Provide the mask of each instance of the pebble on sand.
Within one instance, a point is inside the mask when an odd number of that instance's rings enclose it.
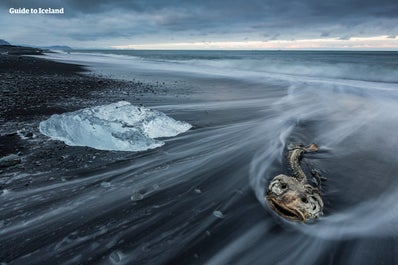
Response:
[[[0,158],[0,168],[4,167],[8,167],[16,165],[20,163],[21,163],[21,159],[18,155],[14,154],[13,154]]]

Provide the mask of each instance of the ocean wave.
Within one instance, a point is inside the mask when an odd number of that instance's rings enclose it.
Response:
[[[247,76],[251,74],[255,75],[265,75],[282,78],[285,76],[310,77],[353,80],[376,82],[398,83],[398,53],[394,52],[327,52],[305,51],[301,52],[293,51],[152,51],[130,50],[99,50],[95,51],[81,51],[75,54],[92,54],[105,56],[109,56],[109,58],[120,59],[128,57],[138,60],[141,65],[150,64],[157,69],[177,70],[176,71],[226,75],[234,76],[237,75]]]

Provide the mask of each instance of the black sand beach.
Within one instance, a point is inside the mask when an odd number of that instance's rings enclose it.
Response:
[[[18,181],[8,182],[6,176],[23,172],[28,173],[41,172],[56,168],[62,171],[70,169],[82,169],[88,160],[94,164],[93,168],[104,164],[100,151],[89,148],[69,147],[58,141],[42,141],[46,138],[38,131],[39,122],[53,114],[68,112],[95,105],[105,104],[127,99],[136,101],[140,105],[140,98],[144,95],[152,96],[156,94],[155,85],[138,82],[116,80],[85,74],[90,71],[81,65],[64,63],[52,61],[26,55],[43,55],[43,50],[28,47],[10,46],[0,46],[0,89],[1,93],[0,106],[0,121],[2,125],[0,131],[0,157],[16,154],[22,161],[14,166],[1,166],[0,171],[2,176],[0,185],[1,189],[23,189],[30,185],[42,181],[37,178],[22,178]],[[113,91],[103,95],[102,91]],[[96,161],[92,161],[92,157],[96,157]]]
[[[0,264],[14,265],[37,264],[281,264],[396,264],[397,220],[396,190],[397,178],[396,138],[397,124],[395,82],[389,74],[396,54],[350,54],[350,72],[336,70],[335,59],[347,63],[347,53],[312,52],[169,52],[143,52],[144,56],[152,56],[150,60],[131,59],[130,55],[119,57],[92,55],[86,64],[63,63],[23,54],[39,55],[43,51],[12,47],[12,54],[5,54],[4,46],[0,58],[1,102],[0,157],[13,156],[0,167]],[[122,101],[149,107],[192,125],[192,129],[175,137],[165,138],[163,146],[142,152],[102,151],[87,147],[71,146],[43,135],[38,130],[39,123],[54,114]],[[286,158],[286,145],[292,143],[318,143],[320,152],[303,156],[305,171],[316,168],[328,179],[320,188],[325,203],[324,216],[312,223],[300,224],[282,220],[266,207],[263,197],[268,181],[278,174],[290,174]],[[311,68],[312,75],[292,75],[282,71],[307,67],[315,62],[332,71],[318,71],[318,67]],[[258,71],[257,64],[270,59],[282,65],[280,73]],[[379,61],[388,62],[378,75],[369,76],[367,70]],[[70,61],[85,57],[78,53],[70,57]],[[369,65],[360,72],[365,57]],[[100,76],[101,67],[111,73]],[[203,67],[203,57],[209,58]],[[169,55],[170,60],[159,60]],[[196,59],[186,61],[184,56]]]

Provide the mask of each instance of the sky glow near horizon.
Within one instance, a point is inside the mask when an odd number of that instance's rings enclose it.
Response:
[[[17,45],[49,46],[54,45],[67,45],[74,48],[115,49],[179,49],[282,50],[346,50],[398,50],[398,0],[337,0],[331,1],[303,0],[233,0],[193,0],[189,1],[177,0],[133,0],[35,0],[3,0],[0,4],[0,38]],[[8,13],[9,8],[64,8],[65,15],[17,15]]]
[[[336,38],[314,39],[292,40],[253,41],[230,42],[226,41],[222,42],[203,42],[159,43],[155,43],[123,45],[110,46],[114,49],[148,49],[187,50],[203,49],[208,50],[217,50],[221,49],[230,50],[301,50],[329,50],[350,50],[354,49],[361,50],[395,50],[398,46],[398,38],[386,36],[377,36],[373,37],[353,37],[347,40],[343,40]]]

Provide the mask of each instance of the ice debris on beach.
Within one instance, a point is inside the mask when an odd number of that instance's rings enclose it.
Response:
[[[224,214],[220,211],[217,210],[213,211],[213,215],[218,218],[220,219],[224,218]]]
[[[76,146],[86,146],[102,150],[133,151],[142,151],[155,148],[162,146],[164,142],[155,138],[164,137],[172,137],[191,129],[191,124],[181,121],[177,121],[161,112],[147,108],[135,106],[125,101],[121,101],[116,103],[88,108],[83,109],[59,115],[57,114],[53,115],[48,119],[40,123],[39,128],[41,133],[54,139],[64,141],[67,145]]]

